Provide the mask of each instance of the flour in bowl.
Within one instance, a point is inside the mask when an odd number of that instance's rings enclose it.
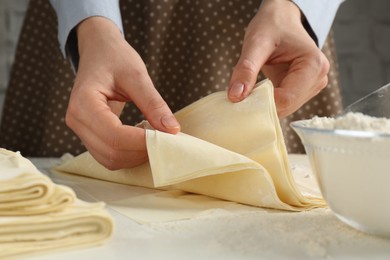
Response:
[[[314,117],[306,122],[306,126],[315,128],[324,129],[339,129],[361,131],[366,131],[382,133],[390,134],[390,119],[386,118],[373,117],[360,113],[356,113],[350,112],[342,116],[336,118],[320,117]]]

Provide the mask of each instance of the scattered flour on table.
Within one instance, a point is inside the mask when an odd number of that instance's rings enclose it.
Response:
[[[329,209],[317,209],[305,212],[290,212],[274,210],[260,209],[251,212],[230,214],[219,210],[208,212],[210,216],[188,220],[160,223],[148,224],[149,228],[159,232],[165,237],[171,236],[177,237],[178,245],[189,243],[199,246],[199,251],[205,246],[211,251],[219,253],[221,257],[239,255],[241,259],[257,259],[261,258],[272,259],[293,259],[331,258],[339,256],[356,256],[390,255],[390,240],[368,235],[353,229],[339,221]]]
[[[323,129],[342,129],[347,130],[366,131],[382,133],[390,134],[390,119],[386,118],[373,117],[360,113],[356,113],[350,112],[342,116],[336,118],[322,117],[314,117],[306,122],[306,126],[311,127]]]
[[[178,221],[151,223],[146,225],[149,229],[165,239],[173,239],[177,248],[189,248],[189,243],[191,250],[202,252],[206,250],[215,254],[217,259],[240,259],[244,260],[261,259],[324,259],[340,257],[353,259],[374,256],[390,256],[390,239],[385,239],[368,235],[351,228],[336,218],[329,208],[323,208],[302,212],[292,212],[252,207],[239,204],[232,204],[229,208],[208,210],[191,219]],[[307,180],[309,176],[305,177],[310,168],[310,164],[306,157],[290,157],[292,163],[294,176],[298,175]]]

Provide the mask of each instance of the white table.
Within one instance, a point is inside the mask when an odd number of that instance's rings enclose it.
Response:
[[[367,235],[348,227],[336,218],[329,209],[319,209],[306,212],[296,213],[259,209],[237,214],[228,213],[221,210],[217,210],[194,219],[165,223],[156,223],[145,225],[141,225],[111,209],[109,209],[116,222],[113,238],[107,243],[98,247],[47,254],[28,259],[138,259],[265,259],[308,259],[317,258],[358,259],[390,259],[390,240]],[[60,160],[56,159],[44,159],[32,158],[32,162],[42,171],[50,176],[49,168]],[[116,185],[120,189],[130,189],[134,187],[109,183],[104,183],[110,186],[110,191]],[[89,201],[88,194],[80,190],[76,190],[78,197]],[[302,157],[305,162],[303,167],[308,167],[306,157]]]

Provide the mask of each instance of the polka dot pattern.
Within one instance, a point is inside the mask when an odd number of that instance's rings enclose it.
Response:
[[[245,27],[256,13],[259,1],[243,1],[168,0],[164,1],[150,0],[146,1],[138,0],[122,1],[122,13],[125,36],[128,41],[138,52],[144,60],[155,86],[173,111],[176,111],[213,92],[223,90],[228,86],[232,69],[238,59],[244,33]],[[136,122],[142,119],[134,106],[128,110],[134,110],[125,116],[126,122]]]
[[[125,36],[127,40],[140,54],[156,87],[174,112],[213,92],[223,90],[227,88],[232,70],[238,59],[246,26],[255,14],[259,5],[259,1],[219,0],[212,1],[200,0],[122,0],[121,7]],[[74,75],[68,62],[62,58],[57,40],[57,23],[55,14],[47,0],[31,0],[21,34],[6,96],[3,116],[0,127],[0,146],[14,150],[19,150],[26,156],[59,156],[67,152],[77,155],[86,150],[81,142],[65,124],[64,119],[69,96],[74,79]],[[333,115],[342,109],[338,88],[336,64],[332,62],[335,58],[333,42],[329,41],[323,50],[332,63],[332,68],[328,87],[294,114],[281,120],[287,146],[290,152],[303,152],[302,145],[288,125],[291,121],[316,115],[327,116]],[[121,116],[123,123],[133,125],[143,119],[141,112],[130,102],[125,108]]]
[[[29,4],[20,36],[7,90],[0,130],[0,146],[8,149],[21,151],[26,156],[60,156],[68,151],[77,154],[85,150],[79,139],[66,126],[64,120],[68,99],[74,78],[70,65],[61,55],[57,38],[57,18],[49,2],[45,0],[32,0]]]

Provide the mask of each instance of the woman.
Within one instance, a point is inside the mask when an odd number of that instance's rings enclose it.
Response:
[[[335,115],[341,108],[337,84],[331,80],[326,89],[317,95],[327,84],[328,63],[316,44],[322,45],[338,5],[333,6],[322,21],[325,33],[319,34],[314,23],[310,26],[296,4],[305,1],[265,0],[260,7],[258,1],[157,1],[129,0],[120,2],[125,41],[123,37],[117,1],[99,1],[105,8],[94,7],[97,1],[52,1],[59,17],[60,39],[62,50],[70,57],[77,72],[75,83],[69,64],[62,58],[55,38],[56,20],[55,15],[46,1],[32,0],[22,32],[5,104],[0,135],[0,145],[12,150],[21,150],[26,156],[58,156],[66,152],[77,154],[85,150],[78,139],[65,127],[65,112],[67,123],[97,160],[110,169],[132,167],[145,161],[147,157],[143,130],[130,126],[141,120],[143,114],[157,130],[175,133],[181,128],[171,113],[212,92],[228,88],[228,98],[233,102],[239,102],[249,95],[261,69],[264,74],[272,80],[275,86],[275,100],[280,118],[297,111],[289,120],[317,115]],[[296,152],[301,148],[290,137],[290,133],[285,133],[290,152]],[[120,121],[117,117],[121,112],[125,102],[134,102],[125,108]],[[77,19],[71,16],[78,10],[85,11]],[[74,21],[74,27],[64,26],[64,21]],[[84,9],[76,3],[88,4]],[[70,92],[69,106],[66,113],[66,106]],[[332,65],[330,72],[335,73]],[[47,39],[43,41],[43,33]]]

